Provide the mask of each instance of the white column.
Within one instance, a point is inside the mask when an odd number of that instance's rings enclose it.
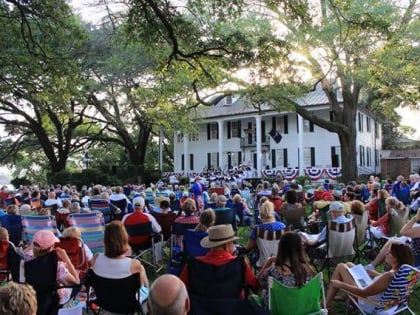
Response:
[[[189,169],[189,142],[188,133],[184,133],[183,141],[184,147],[184,174],[187,175],[187,174],[190,170]]]
[[[224,161],[223,152],[223,140],[224,138],[223,122],[224,121],[220,120],[216,123],[218,123],[218,149],[219,157],[218,164],[221,170],[223,171],[224,166],[223,161]]]
[[[261,117],[260,115],[256,115],[255,117],[256,125],[256,146],[257,154],[256,152],[257,158],[257,177],[261,176],[262,168],[262,151],[261,147],[262,143],[261,132]]]
[[[298,118],[298,131],[299,129],[298,137],[298,142],[299,154],[298,158],[299,164],[299,175],[304,175],[304,154],[303,137],[304,133],[303,118],[302,116],[298,114],[297,116]]]

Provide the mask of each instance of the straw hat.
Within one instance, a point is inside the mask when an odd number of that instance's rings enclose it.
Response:
[[[210,227],[208,231],[209,235],[203,238],[200,243],[202,247],[207,248],[211,248],[216,247],[236,240],[240,238],[236,236],[231,224],[224,224],[222,225],[218,225],[211,227]]]

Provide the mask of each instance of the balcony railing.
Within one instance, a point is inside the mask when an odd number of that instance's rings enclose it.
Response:
[[[240,146],[243,147],[256,147],[256,140],[254,136],[252,137],[241,137],[240,140]],[[270,143],[270,136],[265,136],[260,140],[262,141],[261,144],[264,145],[269,145]]]

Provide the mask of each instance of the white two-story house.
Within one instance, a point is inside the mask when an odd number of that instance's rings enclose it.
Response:
[[[235,98],[235,96],[227,96],[214,106],[200,108],[196,121],[198,132],[189,134],[177,133],[174,140],[174,172],[190,173],[195,172],[199,173],[205,168],[219,168],[224,171],[239,165],[246,165],[255,169],[255,176],[261,176],[264,172],[268,173],[281,170],[293,170],[294,176],[306,174],[306,170],[313,170],[312,176],[323,170],[332,169],[339,172],[342,166],[340,145],[337,134],[325,130],[304,119],[299,115],[293,112],[279,112],[268,106],[263,106],[258,110],[247,104],[245,99]],[[357,146],[358,150],[356,158],[359,166],[359,174],[380,174],[380,164],[379,159],[382,146],[381,124],[374,119],[373,115],[359,110],[357,117]],[[306,104],[307,110],[314,111],[318,115],[330,120],[330,113],[327,99],[322,89],[317,88],[300,99],[301,104]]]

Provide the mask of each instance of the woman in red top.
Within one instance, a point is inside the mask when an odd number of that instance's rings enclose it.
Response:
[[[405,206],[397,198],[393,197],[388,197],[385,202],[386,206],[386,214],[380,218],[376,221],[371,221],[371,225],[369,228],[371,232],[375,238],[381,238],[390,236],[390,216],[400,215],[400,213],[404,211]]]

